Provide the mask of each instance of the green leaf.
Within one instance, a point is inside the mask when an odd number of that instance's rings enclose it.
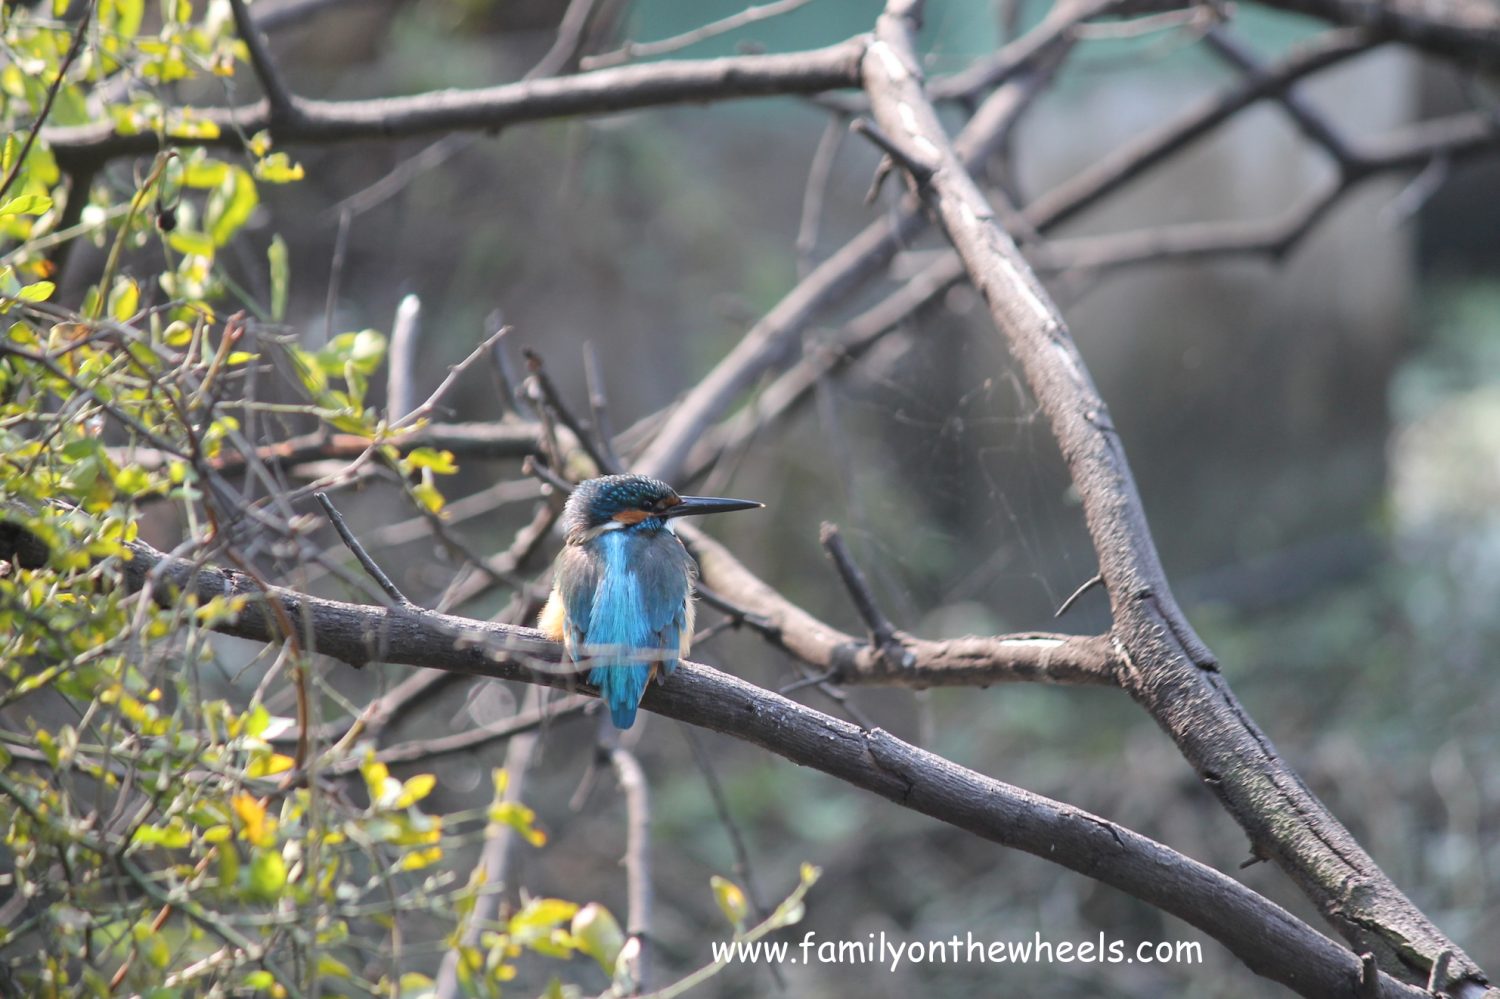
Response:
[[[159,969],[166,968],[171,961],[171,950],[164,936],[160,934],[152,934],[141,942],[146,958],[151,965]]]
[[[285,152],[277,152],[267,156],[256,164],[255,173],[257,178],[270,183],[288,183],[303,179],[305,171],[301,164],[292,162]]]
[[[127,39],[133,38],[139,31],[143,19],[144,9],[144,0],[114,0],[113,5],[117,20],[114,28],[114,32]]]
[[[250,866],[248,888],[251,896],[263,901],[274,900],[279,896],[286,883],[287,871],[285,862],[279,849],[272,846],[256,850]]]
[[[411,487],[412,496],[426,509],[432,513],[439,513],[445,505],[445,499],[434,483],[432,470],[423,468],[421,472],[421,480]]]
[[[458,470],[454,454],[447,450],[440,450],[429,447],[420,447],[411,451],[405,459],[409,467],[417,469],[430,469],[437,474],[455,474]]]
[[[383,334],[373,329],[366,329],[358,332],[341,334],[335,338],[329,349],[339,358],[338,368],[329,374],[341,374],[345,362],[353,364],[361,374],[368,376],[375,374],[385,357],[388,342]]]
[[[139,302],[139,287],[133,279],[121,278],[110,293],[108,309],[110,316],[123,324],[136,314]]]
[[[50,298],[55,290],[55,284],[50,281],[38,281],[26,285],[20,288],[15,297],[23,301],[36,302],[42,302]]]
[[[53,205],[52,199],[44,195],[34,194],[23,194],[11,198],[0,205],[0,216],[22,214],[39,215],[51,209]]]
[[[279,233],[273,237],[267,251],[271,286],[271,316],[273,321],[280,322],[285,318],[289,283],[289,262],[287,245]]]
[[[209,189],[218,188],[229,177],[230,167],[226,162],[203,158],[188,162],[182,169],[181,182],[183,186],[201,189]]]
[[[212,257],[215,249],[215,243],[212,237],[207,234],[178,229],[170,233],[167,238],[169,245],[180,253],[205,257]]]
[[[353,978],[354,974],[348,966],[331,955],[321,954],[318,957],[317,967],[320,975],[332,977]]]
[[[104,458],[106,453],[101,442],[93,438],[82,438],[70,442],[59,449],[59,454],[65,463],[73,463],[92,457]]]
[[[192,842],[192,833],[176,819],[172,822],[166,825],[144,825],[137,827],[132,836],[132,843],[144,846],[158,846],[169,849],[179,849],[189,846]]]
[[[508,931],[518,942],[527,943],[549,935],[552,929],[573,918],[580,908],[575,902],[553,898],[532,898],[526,902],[525,906],[509,920]]]
[[[149,473],[139,465],[128,465],[114,475],[114,483],[116,490],[128,496],[134,497],[151,490],[152,484]]]
[[[216,246],[222,246],[248,221],[259,201],[259,196],[253,181],[247,172],[238,167],[232,167],[224,180],[210,198],[205,211],[208,232]]]
[[[577,911],[572,920],[570,931],[579,950],[593,958],[607,975],[612,974],[616,961],[625,941],[625,936],[615,918],[608,909],[596,902],[590,902]]]
[[[435,984],[431,978],[416,972],[408,972],[402,974],[398,980],[399,991],[399,999],[422,999],[431,995]]]
[[[518,802],[501,800],[494,803],[489,810],[488,817],[489,821],[511,827],[533,846],[542,847],[547,841],[546,834],[535,827],[536,815],[534,810]]]

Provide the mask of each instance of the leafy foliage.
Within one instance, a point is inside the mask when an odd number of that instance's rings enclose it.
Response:
[[[386,338],[374,329],[346,333],[311,351],[246,319],[283,320],[293,270],[285,242],[274,236],[264,254],[269,301],[252,301],[221,264],[261,208],[261,185],[301,181],[304,168],[256,134],[233,156],[173,148],[174,138],[213,137],[216,125],[166,99],[164,85],[232,81],[247,59],[226,4],[101,0],[78,20],[66,20],[67,2],[0,12],[0,133],[0,485],[0,828],[2,832],[0,958],[28,996],[204,994],[420,996],[433,990],[423,952],[454,948],[461,983],[470,995],[498,995],[525,955],[559,962],[585,956],[613,977],[626,939],[602,905],[536,897],[466,940],[484,871],[464,880],[446,866],[454,847],[475,836],[469,815],[433,810],[434,775],[396,778],[356,734],[325,747],[297,743],[294,733],[317,720],[318,667],[294,634],[247,666],[260,677],[252,693],[222,681],[223,657],[209,630],[243,611],[247,597],[199,599],[157,583],[132,596],[120,580],[143,515],[176,527],[188,557],[231,559],[256,575],[239,545],[259,536],[298,552],[304,525],[284,514],[285,496],[250,500],[225,470],[260,465],[246,426],[269,419],[358,435],[368,446],[343,474],[376,465],[394,474],[413,503],[434,515],[445,505],[435,477],[458,471],[450,452],[388,446],[395,431],[366,400],[370,379],[385,362]],[[67,174],[49,149],[39,125],[79,125],[95,120],[158,136],[162,152],[137,164]],[[531,808],[504,798],[505,771],[495,772],[495,799],[485,818],[541,849],[547,839]],[[88,241],[104,260],[73,301],[60,301],[54,280],[61,255]],[[273,716],[267,696],[290,684],[298,692],[299,718]],[[439,937],[413,935],[411,913],[427,914]]]

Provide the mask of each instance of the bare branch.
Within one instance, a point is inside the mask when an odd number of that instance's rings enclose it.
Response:
[[[1364,29],[1381,38],[1399,41],[1437,55],[1448,56],[1482,67],[1500,66],[1500,8],[1484,0],[1340,0],[1259,0],[1263,5],[1291,11],[1346,26]]]
[[[412,609],[417,606],[405,596],[373,559],[355,537],[342,516],[325,493],[317,491],[314,496],[325,512],[343,542],[355,556],[361,566],[388,596],[399,606]]]
[[[394,423],[409,414],[416,406],[415,384],[413,379],[418,340],[421,334],[420,316],[421,312],[420,299],[413,293],[404,296],[399,304],[393,324],[387,358],[387,418]]]
[[[836,253],[824,260],[748,331],[732,351],[701,380],[674,409],[634,469],[670,481],[677,479],[688,453],[705,428],[766,371],[784,360],[793,339],[823,310],[846,298],[882,268],[929,223],[916,202],[908,197],[897,211],[871,224]],[[1033,70],[1022,73],[996,91],[981,106],[956,140],[966,163],[985,162],[1002,143],[1038,88],[1057,65],[1054,59]],[[1069,42],[1064,38],[1070,20],[1050,18],[1026,37],[1044,32],[1046,45],[1038,42],[1024,48],[1029,58],[1036,59]]]
[[[433,423],[380,440],[379,444],[392,446],[404,453],[421,446],[451,451],[459,458],[486,459],[518,459],[537,453],[538,426],[533,423],[509,422],[476,422],[472,423]],[[292,468],[298,465],[325,460],[351,460],[366,452],[377,441],[365,435],[319,431],[256,447],[250,454],[227,450],[209,462],[209,466],[222,474],[234,474],[257,462],[271,468]],[[172,450],[164,448],[115,448],[110,453],[118,460],[136,463],[149,470],[159,469],[175,457]]]
[[[58,93],[67,74],[76,59],[87,36],[95,5],[89,2],[81,16],[68,49],[58,64],[55,76],[49,85],[35,121],[27,131],[20,148],[0,183],[0,200],[4,197],[14,183],[25,163],[38,134],[42,133]],[[74,189],[69,195],[70,203],[76,196],[81,201],[87,199],[86,191],[81,195]]]
[[[1362,971],[1358,957],[1233,879],[1106,819],[983,776],[876,729],[862,729],[700,664],[683,661],[668,683],[649,687],[642,704],[647,710],[729,734],[1004,846],[1021,849],[1109,884],[1178,916],[1221,942],[1254,971],[1315,999],[1352,990]],[[580,686],[575,676],[555,669],[563,650],[531,629],[458,618],[427,611],[410,612],[330,601],[271,586],[263,594],[236,572],[199,567],[136,542],[120,572],[131,589],[143,587],[149,575],[194,592],[204,601],[214,596],[247,595],[251,600],[237,619],[215,623],[215,630],[261,641],[277,641],[281,633],[263,599],[275,602],[283,614],[308,622],[315,651],[353,663],[374,659],[557,687]],[[1420,999],[1426,993],[1382,974],[1379,993],[1382,999]],[[169,587],[153,587],[153,599],[171,603]]]
[[[821,527],[820,542],[833,562],[856,608],[870,630],[871,643],[879,650],[883,651],[895,641],[896,629],[892,623],[879,608],[865,576],[854,561],[836,525],[826,522]]]
[[[812,260],[816,247],[826,193],[834,161],[846,131],[841,115],[832,115],[822,133],[812,159],[802,204],[802,211],[795,246],[797,254],[799,280],[806,277],[813,267]]]
[[[558,31],[552,46],[539,62],[525,75],[524,79],[534,79],[556,76],[580,65],[580,54],[587,41],[589,23],[599,6],[599,0],[570,0],[559,24]],[[593,68],[585,65],[584,69]]]
[[[1352,943],[1388,958],[1387,967],[1427,970],[1445,948],[1453,950],[1458,978],[1482,983],[1482,973],[1399,890],[1283,762],[1234,697],[1208,649],[1196,635],[1171,596],[1119,439],[1064,323],[951,146],[916,73],[912,3],[892,0],[881,18],[865,64],[866,86],[877,121],[898,141],[930,144],[941,164],[922,191],[961,257],[1048,419],[1082,501],[1085,517],[1111,598],[1114,621],[1112,635],[1124,660],[1120,681],[1174,739],[1183,754],[1249,835],[1253,846],[1276,861]],[[1352,969],[1344,982],[1357,981]]]
[[[1263,75],[1248,77],[1235,87],[1205,100],[1180,117],[1101,158],[1097,163],[1032,201],[1024,211],[1025,220],[1036,230],[1043,231],[1070,219],[1204,135],[1257,100],[1283,91],[1297,80],[1370,50],[1375,44],[1363,32],[1349,30],[1329,33],[1299,48]]]
[[[272,57],[260,30],[254,22],[243,0],[229,0],[238,34],[248,50],[251,65],[265,93],[269,107],[269,126],[279,133],[282,124],[290,116],[295,114],[294,98]]]
[[[558,78],[534,79],[491,87],[365,100],[325,101],[292,96],[292,114],[274,122],[268,100],[242,107],[195,109],[194,121],[202,126],[191,136],[172,136],[174,144],[237,147],[245,136],[276,125],[277,143],[330,143],[375,138],[385,139],[461,130],[493,130],[516,124],[563,117],[606,114],[663,105],[788,94],[808,94],[858,85],[857,69],[865,40],[853,39],[827,48],[788,54],[741,56],[627,66]],[[155,152],[160,142],[154,132],[123,134],[108,120],[86,125],[46,128],[41,133],[63,165]]]
[[[596,347],[592,341],[586,341],[583,347],[583,359],[586,384],[588,392],[594,442],[600,453],[600,468],[614,470],[624,467],[616,451],[613,444],[614,435],[613,424],[609,416],[605,380]]]
[[[618,50],[583,59],[580,64],[585,71],[623,64],[635,59],[651,59],[674,52],[725,33],[790,12],[806,5],[811,0],[773,0],[771,2],[749,7],[721,19],[669,38],[651,42],[627,42]]]
[[[705,579],[733,597],[747,624],[807,665],[838,677],[841,683],[895,685],[919,689],[938,686],[965,686],[1012,682],[1099,685],[1113,685],[1118,661],[1105,636],[1076,636],[1039,633],[929,640],[899,634],[902,656],[884,656],[879,648],[823,623],[756,577],[723,546],[692,525],[679,525],[678,531],[695,556]]]
[[[600,473],[619,471],[619,465],[611,463],[611,458],[606,452],[607,442],[597,435],[597,428],[586,428],[562,398],[546,371],[543,361],[540,355],[528,349],[523,352],[531,377],[535,384],[539,401],[572,433]]]
[[[850,130],[862,136],[881,149],[889,159],[893,161],[909,174],[918,184],[925,183],[932,173],[932,166],[922,161],[916,153],[902,148],[867,118],[855,118],[850,125]]]
[[[404,742],[381,749],[374,754],[376,760],[385,764],[423,762],[445,756],[471,752],[483,746],[507,740],[550,724],[578,717],[598,701],[585,695],[567,695],[552,703],[525,707],[513,715],[502,720],[442,736]],[[333,766],[325,768],[325,772],[340,773],[357,771],[363,760],[357,757],[349,757]],[[452,675],[437,673],[439,677]]]
[[[462,944],[469,947],[477,945],[483,933],[498,917],[502,895],[513,883],[512,869],[516,852],[517,831],[507,823],[492,821],[487,824],[479,863],[484,875],[478,895],[464,925]],[[507,778],[503,800],[516,803],[524,793],[526,778],[535,752],[537,736],[528,731],[511,739],[507,749],[504,768]],[[435,987],[435,999],[456,999],[461,993],[458,966],[462,959],[459,948],[455,947],[445,954]],[[528,696],[528,708],[535,709],[540,705],[542,690],[534,687]]]
[[[1298,127],[1306,136],[1325,150],[1345,173],[1355,168],[1354,157],[1344,139],[1324,116],[1298,93],[1295,88],[1288,86],[1275,95]],[[1251,50],[1223,28],[1213,27],[1204,34],[1203,41],[1216,54],[1252,79],[1266,78],[1267,70]]]
[[[626,932],[635,946],[631,956],[633,987],[632,994],[648,990],[650,985],[652,906],[653,891],[650,843],[650,803],[648,786],[644,772],[634,754],[617,746],[610,750],[609,759],[626,800],[627,842],[624,863],[626,869],[628,909]]]

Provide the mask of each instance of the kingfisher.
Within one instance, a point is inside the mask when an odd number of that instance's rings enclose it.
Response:
[[[556,561],[553,587],[537,626],[553,640],[563,643],[569,661],[589,668],[587,681],[598,688],[616,728],[630,729],[647,684],[653,675],[661,682],[689,652],[694,626],[693,587],[697,566],[674,531],[673,518],[764,507],[760,502],[716,497],[681,496],[668,484],[652,477],[631,474],[601,476],[576,485],[561,515],[566,542]]]

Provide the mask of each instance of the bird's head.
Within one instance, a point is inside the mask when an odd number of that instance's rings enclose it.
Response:
[[[583,481],[573,491],[563,511],[562,525],[570,543],[581,543],[609,530],[660,530],[674,517],[758,508],[765,505],[759,502],[715,497],[681,496],[667,484],[657,479],[640,475],[610,475]]]

